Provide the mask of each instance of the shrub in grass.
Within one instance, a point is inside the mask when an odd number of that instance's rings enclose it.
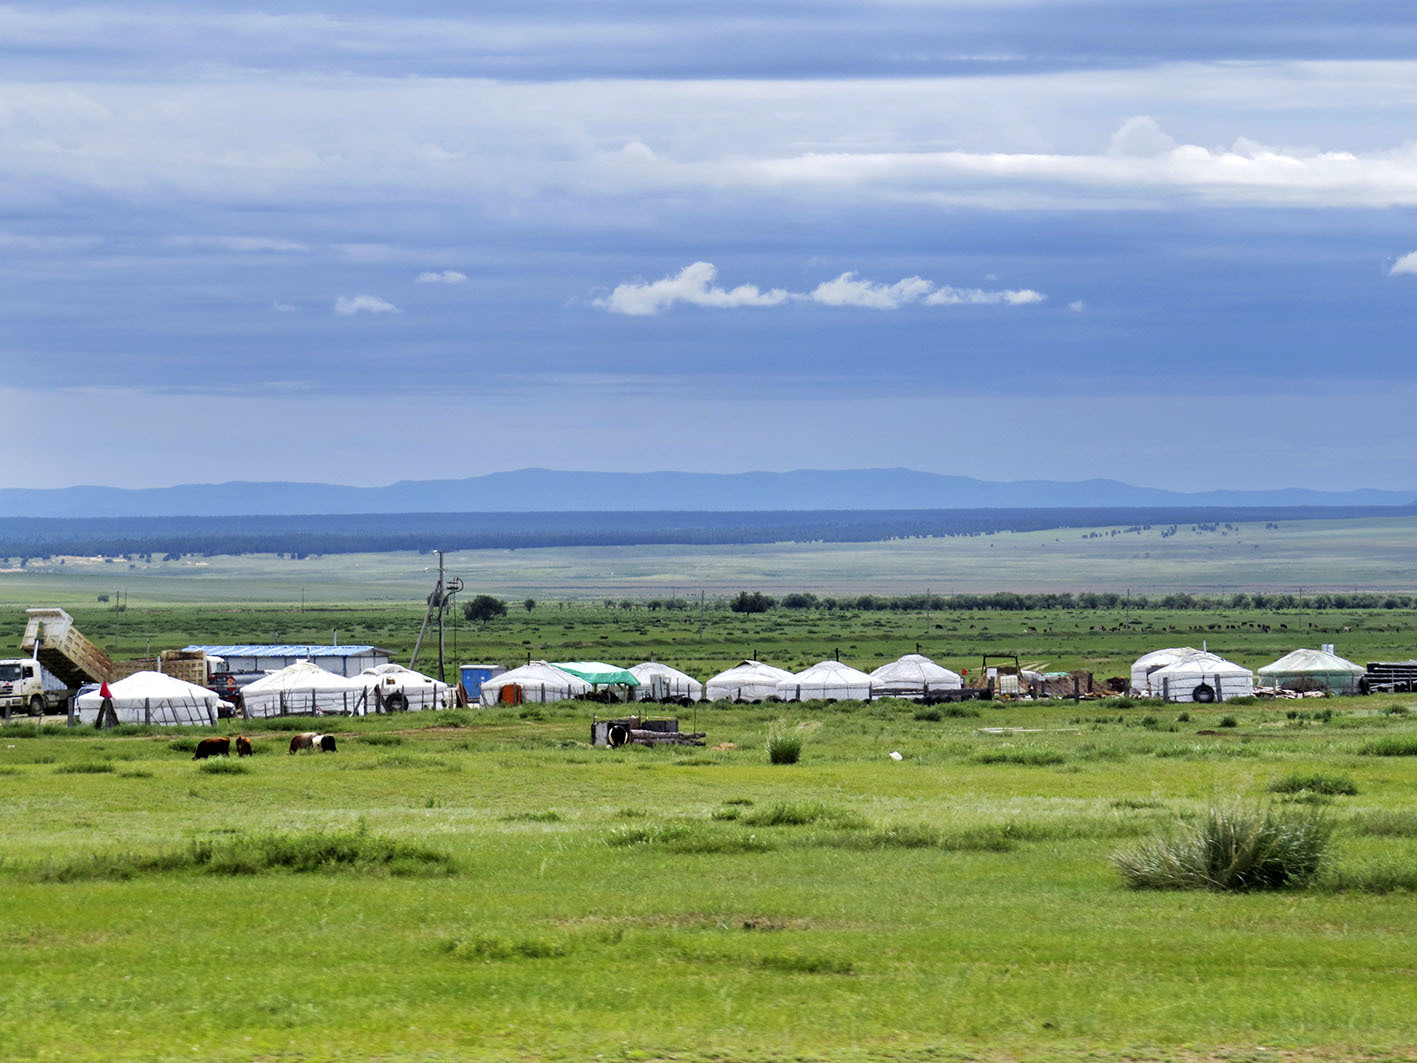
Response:
[[[359,736],[360,744],[376,746],[397,746],[403,744],[404,738],[399,735],[376,732]]]
[[[753,965],[765,970],[787,973],[849,975],[855,974],[854,965],[848,960],[833,957],[791,954],[785,955],[758,957]]]
[[[1189,712],[1185,712],[1183,711],[1177,715],[1176,720],[1177,723],[1185,723],[1190,722],[1191,718]]]
[[[766,748],[770,763],[775,765],[794,764],[799,761],[804,743],[804,736],[800,730],[789,730],[776,725],[769,733],[766,744]]]
[[[1046,766],[1064,764],[1067,759],[1065,755],[1055,750],[1022,748],[1013,748],[982,751],[973,758],[976,763],[985,764],[1008,764],[1028,766]]]
[[[681,854],[715,854],[765,852],[775,848],[770,841],[750,834],[728,833],[704,823],[675,822],[642,826],[629,826],[614,828],[607,837],[607,844],[619,848],[654,847]]]
[[[1417,893],[1417,863],[1389,860],[1364,864],[1354,867],[1339,867],[1321,877],[1316,884],[1321,890],[1337,892],[1356,892],[1376,894],[1405,893]]]
[[[562,821],[563,817],[557,810],[546,810],[509,813],[498,818],[505,822],[538,822],[545,823]]]
[[[568,947],[565,942],[544,938],[526,938],[514,939],[494,937],[482,937],[465,941],[456,939],[444,941],[439,948],[454,958],[487,962],[520,959],[534,959],[557,958],[567,955]]]
[[[104,774],[116,772],[115,765],[109,761],[88,761],[59,764],[54,770],[54,774]]]
[[[819,802],[778,802],[743,814],[739,821],[750,826],[793,826],[818,825],[847,829],[858,829],[866,826],[865,820],[853,810],[832,806]]]
[[[1355,821],[1353,826],[1357,834],[1370,836],[1417,838],[1417,811],[1386,811],[1371,813]]]
[[[939,708],[932,706],[916,710],[913,715],[915,720],[921,721],[938,722],[943,719],[943,715]]]
[[[247,765],[239,760],[221,759],[209,759],[199,762],[197,770],[205,774],[245,774],[249,772]]]
[[[1221,718],[1218,724],[1219,727],[1224,728],[1235,728],[1238,726],[1238,722],[1235,717],[1227,715]]]
[[[186,847],[153,853],[96,853],[68,863],[46,863],[31,869],[30,876],[40,881],[63,882],[90,879],[125,880],[140,874],[192,870],[228,875],[251,875],[275,871],[298,873],[324,873],[342,871],[404,875],[450,874],[457,869],[451,857],[442,852],[371,834],[362,826],[356,830],[239,836],[218,840],[196,840]]]
[[[1391,716],[1407,716],[1409,711],[1406,706],[1399,704],[1392,704],[1381,710],[1383,714]]]
[[[1248,891],[1303,887],[1312,881],[1321,868],[1331,832],[1329,823],[1314,813],[1233,807],[1211,808],[1204,819],[1172,837],[1143,846],[1133,852],[1114,854],[1113,861],[1128,886],[1139,889],[1206,889],[1222,891]]]
[[[1370,756],[1417,756],[1417,735],[1395,735],[1373,739],[1360,746],[1357,752],[1361,755]]]
[[[1272,782],[1268,788],[1270,792],[1281,794],[1298,794],[1304,792],[1326,795],[1340,795],[1349,796],[1358,794],[1356,783],[1349,776],[1318,773],[1292,773]]]

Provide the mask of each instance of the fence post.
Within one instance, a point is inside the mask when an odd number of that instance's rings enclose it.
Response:
[[[150,698],[145,697],[144,702],[144,722],[146,726],[152,724],[151,703]]]

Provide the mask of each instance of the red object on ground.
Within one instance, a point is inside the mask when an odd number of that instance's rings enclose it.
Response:
[[[107,699],[111,699],[112,696],[107,682],[105,680],[102,684],[99,691],[101,698]]]

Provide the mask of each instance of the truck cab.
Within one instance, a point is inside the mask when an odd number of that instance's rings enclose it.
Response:
[[[68,691],[60,685],[57,690],[53,681],[46,683],[46,676],[40,663],[33,659],[0,659],[0,710],[11,712],[22,710],[33,716],[42,716],[48,708],[62,704]]]

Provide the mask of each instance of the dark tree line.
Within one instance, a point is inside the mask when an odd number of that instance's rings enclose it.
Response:
[[[913,538],[961,537],[1070,528],[1119,527],[1119,534],[1157,525],[1187,525],[1202,529],[1222,528],[1228,523],[1417,514],[1417,507],[1127,507],[1093,508],[850,511],[515,513],[392,514],[133,518],[0,518],[0,556],[34,559],[63,554],[172,560],[191,555],[270,553],[297,559],[313,555],[373,552],[633,545],[740,545],[770,542],[861,542]]]

